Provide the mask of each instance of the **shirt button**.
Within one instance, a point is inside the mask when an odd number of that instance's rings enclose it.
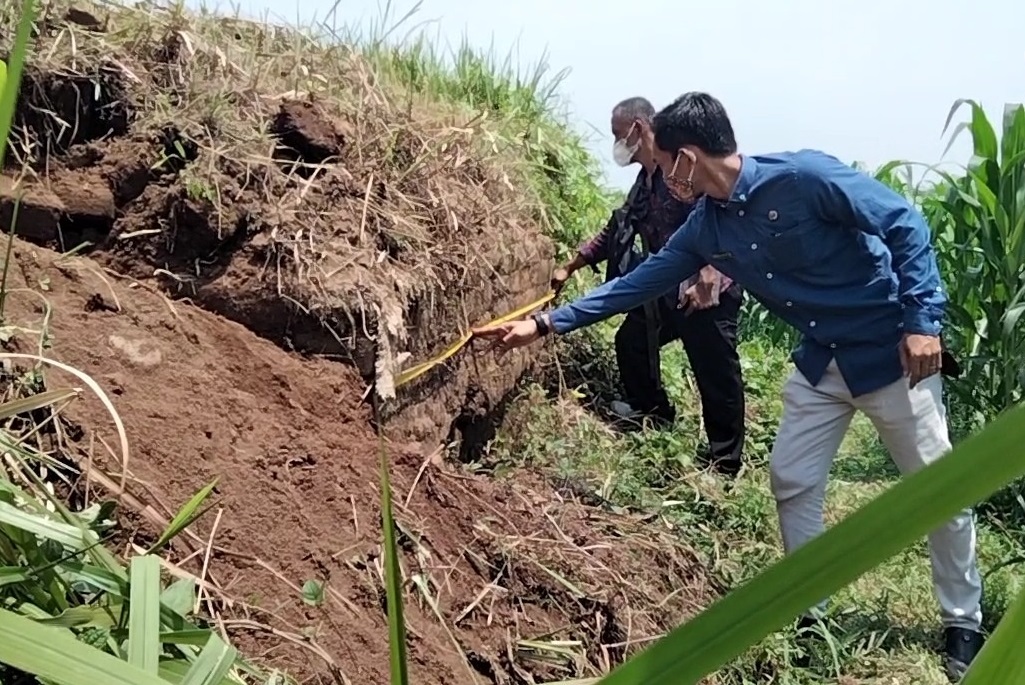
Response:
[[[788,307],[792,307],[793,305],[792,301],[788,301],[790,300],[786,301],[786,306]]]
[[[906,305],[902,303],[900,306],[902,310],[905,309],[906,309]]]
[[[745,210],[742,209],[738,211],[738,215],[739,217],[743,217],[745,214]]]
[[[901,329],[904,327],[904,323],[902,322],[901,322],[897,324],[897,328],[899,329]]]
[[[831,343],[830,346],[830,348],[834,349],[838,346],[834,343]]]
[[[758,246],[757,243],[752,243],[751,246],[751,250],[757,250]]]
[[[934,321],[932,322],[934,326],[938,326],[940,325],[938,321]]]
[[[770,272],[766,274],[766,278],[770,280],[773,278],[773,273]]]
[[[809,326],[813,328],[816,326],[816,322],[814,321],[810,321]]]

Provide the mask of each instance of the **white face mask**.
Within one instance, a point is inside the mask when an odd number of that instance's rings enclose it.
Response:
[[[624,167],[629,166],[634,160],[634,156],[640,146],[640,141],[632,145],[628,145],[625,140],[616,140],[613,146],[613,159],[617,165]]]

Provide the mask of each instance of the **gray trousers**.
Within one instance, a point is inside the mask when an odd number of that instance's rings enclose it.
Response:
[[[938,374],[921,381],[913,390],[905,378],[867,395],[853,398],[834,361],[816,388],[796,369],[787,381],[783,390],[784,412],[770,461],[771,487],[776,500],[785,550],[789,553],[824,531],[823,502],[829,470],[856,410],[869,416],[888,452],[902,474],[910,474],[944,456],[951,449],[942,394],[942,377]],[[976,532],[972,511],[968,508],[928,535],[934,590],[940,606],[944,626],[978,630],[982,619],[981,603],[982,587],[976,559]]]

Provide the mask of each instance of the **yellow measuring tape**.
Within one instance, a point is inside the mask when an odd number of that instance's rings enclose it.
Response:
[[[395,387],[399,387],[416,379],[434,367],[446,361],[462,349],[473,337],[471,332],[465,332],[458,341],[436,357],[408,369],[400,373],[395,382]],[[547,295],[515,311],[498,318],[481,327],[487,327],[501,324],[518,319],[553,300],[556,294],[550,291]]]

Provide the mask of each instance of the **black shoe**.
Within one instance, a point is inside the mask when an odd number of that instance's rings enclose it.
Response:
[[[795,626],[797,635],[798,652],[791,658],[792,666],[805,669],[811,666],[812,645],[822,640],[822,633],[816,629],[820,624],[819,620],[809,615],[802,615],[796,622]]]
[[[947,674],[951,681],[956,683],[963,677],[969,666],[983,646],[985,639],[981,633],[969,629],[952,627],[945,630],[944,666]]]
[[[705,448],[699,450],[696,456],[696,460],[699,465],[706,468],[711,467],[720,474],[730,478],[734,478],[739,474],[742,464],[741,460],[714,458],[706,446]]]

